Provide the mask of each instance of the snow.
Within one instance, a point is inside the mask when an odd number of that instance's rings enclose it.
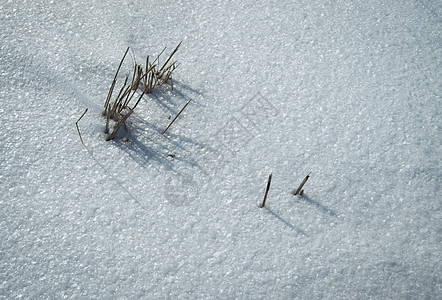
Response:
[[[442,299],[441,122],[441,72],[442,68],[441,27],[442,5],[436,1],[168,1],[33,1],[19,0],[0,3],[1,46],[0,59],[0,191],[0,298],[65,298],[198,299],[205,298],[274,299]],[[119,77],[132,71],[133,59],[142,64],[147,54],[155,56],[166,46],[168,53],[183,39],[177,58],[181,64],[174,74],[174,89],[164,86],[147,95],[130,118],[133,124],[128,144],[121,138],[106,143],[102,108],[119,61],[128,45],[132,49]],[[193,100],[164,136],[160,134],[189,98]],[[290,194],[311,171],[303,197]],[[260,209],[269,174],[274,174],[265,209]],[[87,107],[89,111],[78,124],[85,144],[81,143],[74,124]]]

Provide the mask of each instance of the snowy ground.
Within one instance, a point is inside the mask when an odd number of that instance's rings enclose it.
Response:
[[[441,123],[442,65],[441,2],[432,0],[374,1],[139,1],[4,1],[0,5],[1,44],[0,61],[0,236],[0,298],[105,298],[158,299],[162,298],[319,299],[442,299]],[[105,140],[102,107],[115,71],[127,45],[138,62],[143,62],[146,54],[156,55],[167,45],[169,53],[180,40],[184,42],[176,56],[182,64],[176,71],[174,90],[163,86],[145,97],[131,118],[134,124],[129,143]],[[193,101],[164,136],[160,133],[190,97]],[[290,194],[311,170],[303,197]],[[265,209],[260,209],[269,173],[274,176]],[[85,145],[80,142],[74,123],[87,107],[89,111],[79,123]],[[131,72],[131,58],[123,66],[124,73]]]

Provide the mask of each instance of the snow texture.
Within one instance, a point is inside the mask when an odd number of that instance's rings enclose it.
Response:
[[[79,1],[7,0],[0,2],[0,154],[0,299],[59,299],[234,299],[442,299],[441,127],[442,95],[442,2],[429,0],[249,1]],[[133,69],[133,60],[143,64],[146,55],[156,56],[165,46],[167,54],[183,39],[183,44],[175,56],[181,63],[174,76],[174,89],[164,86],[145,96],[130,119],[134,123],[127,143],[120,137],[110,142],[105,142],[103,105],[118,64],[128,45],[132,49],[120,72],[119,81]],[[160,134],[190,97],[192,101],[164,136]],[[270,172],[273,178],[265,209],[259,209]],[[290,194],[311,170],[303,196]],[[86,108],[90,110],[79,123],[85,145],[81,143],[74,124]]]

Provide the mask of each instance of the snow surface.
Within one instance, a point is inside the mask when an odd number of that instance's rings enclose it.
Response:
[[[79,1],[5,0],[0,3],[1,46],[0,61],[0,167],[0,298],[59,299],[63,298],[200,299],[205,298],[274,299],[442,299],[441,122],[442,66],[441,27],[442,3],[435,0],[365,1],[139,1]],[[124,62],[120,79],[132,69],[133,59],[142,64],[147,54],[156,55],[166,46],[169,53],[183,39],[177,58],[182,63],[175,73],[173,91],[164,86],[147,95],[134,112],[129,144],[120,139],[105,143],[102,108],[115,71],[126,47],[131,46],[131,56]],[[190,97],[193,101],[164,136],[161,132]],[[259,209],[270,172],[274,174],[265,209]],[[290,194],[311,170],[303,197]],[[90,110],[78,124],[86,145],[81,144],[74,124],[86,108]]]

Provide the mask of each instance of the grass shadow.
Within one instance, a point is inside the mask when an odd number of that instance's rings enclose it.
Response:
[[[147,209],[138,198],[129,191],[119,179],[115,176],[105,167],[103,163],[100,162],[94,154],[92,150],[85,146],[85,148],[88,152],[90,156],[103,171],[115,182],[117,186],[129,196],[132,201],[138,204],[142,209],[147,210]]]

